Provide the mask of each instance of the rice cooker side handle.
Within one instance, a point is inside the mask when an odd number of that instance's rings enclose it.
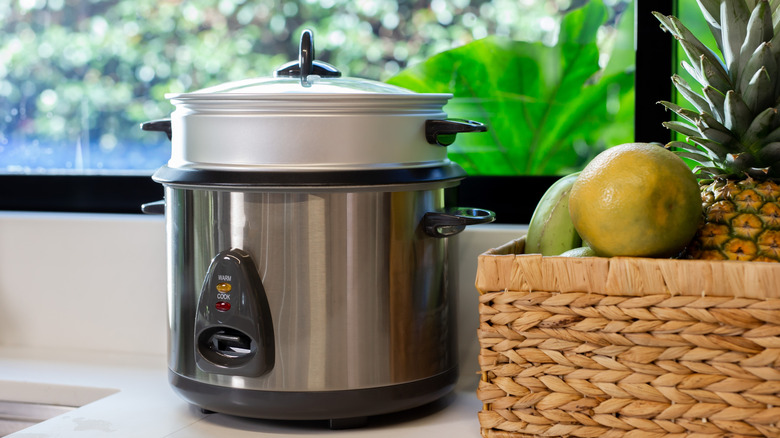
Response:
[[[165,132],[170,141],[172,137],[171,119],[160,119],[158,120],[148,121],[141,124],[140,126],[142,130],[147,131],[152,131]]]
[[[165,215],[165,200],[160,200],[156,201],[141,204],[141,210],[144,214]]]
[[[147,131],[165,132],[170,141],[172,137],[171,119],[161,119],[160,120],[156,120],[144,122],[140,126],[142,130]],[[152,214],[163,215],[165,212],[165,200],[161,200],[143,204],[141,207],[142,212],[146,214]]]
[[[459,233],[464,230],[466,226],[493,222],[495,219],[495,213],[489,210],[474,208],[462,207],[458,207],[442,212],[429,212],[424,215],[422,221],[423,230],[428,236],[439,238],[444,238],[452,236]]]

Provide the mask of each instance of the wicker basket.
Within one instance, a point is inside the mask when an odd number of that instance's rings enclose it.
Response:
[[[483,437],[567,436],[576,437],[649,437],[780,436],[780,265],[769,263],[723,262],[629,258],[571,258],[522,255],[524,242],[521,238],[479,256],[476,286],[480,293],[479,361],[482,376],[477,393],[484,406],[478,417]]]

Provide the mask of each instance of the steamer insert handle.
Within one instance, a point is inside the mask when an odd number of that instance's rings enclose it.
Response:
[[[470,120],[456,119],[436,119],[432,120],[426,120],[425,129],[426,140],[433,145],[444,146],[448,146],[455,142],[456,134],[460,133],[475,132],[487,132],[487,126],[480,122]]]
[[[248,252],[233,248],[219,253],[211,262],[202,288],[195,319],[195,360],[197,367],[205,372],[238,376],[259,377],[270,371],[274,365],[275,351],[272,320],[266,294],[254,262]]]

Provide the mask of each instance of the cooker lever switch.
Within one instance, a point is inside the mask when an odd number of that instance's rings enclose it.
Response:
[[[203,286],[196,313],[195,326],[195,360],[197,367],[206,372],[241,376],[258,377],[273,369],[275,352],[272,320],[266,294],[255,264],[248,253],[239,249],[231,249],[219,253],[210,264]]]
[[[221,332],[217,332],[212,335],[209,338],[210,345],[209,346],[210,350],[227,358],[236,358],[252,354],[252,340],[246,336],[240,333],[232,334]]]

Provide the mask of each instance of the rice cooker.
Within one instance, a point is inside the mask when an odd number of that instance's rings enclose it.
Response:
[[[176,106],[169,119],[144,123],[142,129],[167,133],[172,142],[171,160],[152,176],[164,189],[164,200],[143,206],[145,212],[164,212],[166,217],[169,331],[169,382],[181,397],[204,410],[264,419],[329,420],[333,428],[362,424],[368,416],[399,411],[429,403],[452,391],[457,378],[455,291],[448,281],[448,238],[469,225],[494,221],[494,214],[488,210],[450,206],[446,194],[466,176],[462,168],[447,159],[446,149],[458,133],[486,131],[479,122],[448,119],[443,109],[451,94],[422,94],[374,81],[345,77],[332,65],[314,60],[313,34],[307,30],[301,36],[298,60],[282,66],[272,77],[233,82],[193,92],[165,95]]]

